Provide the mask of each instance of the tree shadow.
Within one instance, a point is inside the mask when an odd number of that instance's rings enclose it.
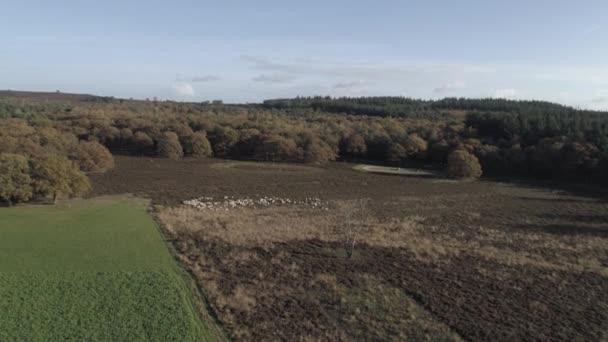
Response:
[[[608,224],[608,215],[580,215],[576,214],[574,215],[552,214],[544,214],[538,216],[541,218],[553,220],[558,220],[574,222],[587,223],[603,223]]]
[[[590,183],[574,183],[562,182],[554,180],[544,179],[505,177],[488,177],[484,179],[491,182],[506,183],[531,189],[547,191],[547,190],[560,192],[560,195],[585,197],[600,202],[608,202],[608,186]],[[530,197],[524,199],[545,200],[542,198]],[[561,200],[564,202],[571,201],[569,200]],[[577,200],[572,200],[572,202],[579,201]]]
[[[513,227],[528,232],[534,231],[563,236],[591,236],[595,237],[608,238],[608,226],[599,227],[582,224],[521,224]]]
[[[564,197],[556,198],[537,197],[529,196],[521,196],[516,198],[520,200],[527,201],[542,201],[546,202],[565,203],[594,203],[601,202],[601,199],[591,198],[571,198],[573,197],[563,198]]]

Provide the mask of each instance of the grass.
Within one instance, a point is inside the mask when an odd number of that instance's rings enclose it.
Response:
[[[0,209],[0,340],[57,341],[61,340],[164,341],[200,341],[213,339],[209,325],[202,322],[186,278],[175,263],[159,233],[156,224],[146,211],[147,201],[126,197],[107,198],[67,203],[56,206],[29,206]]]
[[[383,174],[402,175],[406,176],[423,177],[435,177],[439,176],[439,172],[430,170],[409,168],[400,168],[383,166],[360,164],[357,165],[352,168],[357,171],[364,172]]]
[[[441,323],[404,292],[381,281],[382,277],[362,275],[352,265],[364,261],[359,250],[367,247],[355,247],[352,261],[347,261],[346,226],[356,230],[359,244],[382,248],[405,248],[424,261],[434,261],[449,253],[425,236],[424,217],[412,216],[381,222],[365,206],[368,201],[332,201],[330,210],[291,207],[239,208],[226,211],[204,210],[181,206],[161,209],[158,215],[168,233],[176,237],[178,253],[204,286],[211,304],[226,328],[235,340],[254,340],[272,333],[278,340],[288,336],[298,339],[305,337],[311,340],[430,340],[453,341],[461,339],[446,325]],[[318,258],[342,261],[340,275],[311,268],[309,262],[317,262]],[[268,308],[282,308],[296,297],[299,304],[287,314],[275,312],[269,313]],[[286,246],[298,245],[296,254]],[[304,332],[310,326],[315,327],[315,331]],[[294,320],[287,325],[284,317]],[[380,259],[377,267],[383,267]],[[267,251],[260,256],[259,250]]]
[[[341,294],[341,302],[336,311],[329,314],[335,315],[348,329],[355,341],[379,340],[422,341],[462,341],[462,339],[446,325],[440,322],[400,289],[385,284],[370,274],[362,274],[354,279],[355,286],[348,288],[340,284],[335,285],[336,291]]]
[[[606,305],[604,285],[608,276],[606,235],[608,218],[605,214],[608,203],[522,188],[502,186],[495,187],[490,201],[485,195],[472,195],[466,191],[432,195],[393,197],[381,202],[384,211],[376,212],[371,200],[363,207],[360,200],[331,200],[328,210],[292,207],[241,208],[226,210],[202,210],[184,206],[163,208],[158,215],[168,233],[175,237],[177,253],[205,288],[210,304],[234,340],[257,340],[272,334],[276,339],[345,340],[460,340],[495,340],[510,334],[525,336],[549,336],[557,328],[543,329],[553,322],[546,314],[555,309],[567,322],[562,331],[579,337],[588,332],[584,329],[576,330],[571,326],[585,320],[574,315],[585,310],[602,310]],[[352,258],[347,257],[344,228],[357,224],[357,243]],[[604,334],[606,320],[589,323],[589,336]],[[560,311],[567,299],[583,304],[571,315]],[[520,295],[522,288],[546,294],[532,300]],[[579,287],[564,284],[584,276],[591,279]],[[457,186],[462,189],[487,184],[462,182]],[[532,320],[534,327],[523,332],[520,327]],[[485,338],[488,331],[499,337],[493,339]]]

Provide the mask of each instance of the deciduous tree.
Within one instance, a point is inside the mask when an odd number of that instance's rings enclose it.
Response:
[[[180,158],[184,155],[183,149],[179,141],[177,134],[173,132],[164,132],[159,139],[158,144],[158,154],[162,157],[176,160]]]
[[[34,193],[43,196],[52,196],[54,204],[59,196],[75,197],[87,193],[91,188],[88,178],[84,174],[75,163],[62,156],[51,154],[41,158],[32,160],[31,165],[31,176],[33,180],[33,187]]]
[[[80,141],[76,148],[72,153],[71,157],[78,165],[82,171],[89,172],[104,172],[113,168],[114,166],[114,162],[113,157],[106,147],[105,147],[96,141]]]
[[[448,167],[447,171],[449,177],[458,179],[463,178],[479,178],[482,174],[482,170],[481,166],[477,157],[466,150],[462,149],[458,149],[452,152],[451,152],[448,158]]]
[[[341,144],[341,152],[354,157],[359,157],[364,156],[367,151],[367,146],[365,140],[363,136],[357,133],[352,133],[342,139]]]
[[[28,161],[25,156],[14,154],[0,154],[0,199],[8,202],[9,206],[14,202],[23,201],[28,201],[32,195],[31,177],[30,179]]]
[[[184,139],[184,153],[186,156],[199,157],[210,157],[212,154],[212,149],[209,141],[207,138],[206,132],[202,131],[198,131],[185,138]]]

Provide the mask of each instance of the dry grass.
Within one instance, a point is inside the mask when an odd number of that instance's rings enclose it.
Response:
[[[365,210],[358,201],[342,201],[334,203],[333,209],[326,211],[306,209],[276,207],[256,209],[238,209],[227,211],[218,211],[200,210],[186,207],[166,208],[159,213],[160,218],[172,234],[189,233],[196,233],[241,247],[266,246],[296,240],[317,240],[325,242],[343,242],[346,235],[357,233],[358,243],[382,247],[409,248],[416,254],[421,256],[437,257],[446,253],[443,247],[438,246],[423,234],[424,230],[432,231],[433,227],[423,227],[424,218],[420,216],[406,217],[388,222],[382,222]]]
[[[161,211],[159,216],[173,234],[186,232],[202,234],[207,237],[217,239],[236,246],[270,248],[275,244],[298,240],[315,240],[342,243],[356,233],[356,243],[377,247],[401,248],[410,252],[421,262],[438,262],[463,254],[471,254],[507,265],[529,265],[556,270],[595,272],[608,277],[608,268],[603,265],[603,260],[608,260],[608,251],[605,238],[590,236],[560,236],[537,232],[509,231],[483,227],[480,223],[482,218],[480,212],[466,212],[458,215],[471,223],[468,233],[448,232],[436,226],[425,224],[425,217],[415,215],[381,221],[366,209],[365,201],[334,201],[330,211],[321,211],[302,208],[273,207],[260,209],[238,209],[227,211],[208,211],[182,207],[168,208]],[[240,256],[245,260],[251,256]],[[547,255],[558,256],[547,259]],[[526,250],[521,250],[521,246],[526,246]]]
[[[532,225],[559,223],[557,219],[509,216],[507,222],[500,217],[488,217],[485,210],[463,210],[462,198],[445,196],[423,199],[408,197],[384,203],[404,208],[399,215],[383,216],[374,211],[369,200],[334,200],[327,211],[300,207],[241,208],[227,211],[201,210],[184,206],[161,209],[158,214],[169,234],[176,238],[182,261],[192,269],[206,289],[212,306],[233,337],[238,340],[278,339],[295,333],[299,340],[405,339],[426,340],[458,340],[459,336],[429,313],[415,301],[396,282],[388,283],[383,268],[396,261],[378,260],[366,265],[374,250],[394,251],[395,255],[403,255],[399,262],[416,263],[424,269],[450,268],[454,260],[477,260],[470,271],[487,280],[499,282],[515,282],[521,274],[519,270],[543,270],[537,281],[558,285],[566,274],[589,273],[608,278],[606,238],[595,235],[559,235],[535,230],[505,229],[505,225],[523,221]],[[545,317],[555,310],[551,300],[540,298],[521,304],[534,315]],[[354,235],[356,239],[353,260],[348,259],[348,245]],[[326,262],[337,266],[331,271],[318,267]],[[370,268],[351,268],[358,263]]]
[[[364,273],[356,278],[357,285],[356,289],[351,289],[344,286],[338,286],[337,290],[341,297],[340,315],[345,325],[349,326],[354,339],[362,341],[373,340],[390,336],[387,340],[396,341],[462,341],[462,338],[455,333],[446,325],[438,321],[422,307],[411,298],[406,295],[399,289],[382,282],[373,275]]]

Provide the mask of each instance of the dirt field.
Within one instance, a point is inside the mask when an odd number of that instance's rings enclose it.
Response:
[[[209,294],[210,303],[232,337],[242,340],[353,340],[439,340],[583,340],[600,341],[608,338],[608,202],[558,191],[489,182],[454,182],[430,179],[361,173],[351,170],[352,165],[336,164],[323,168],[295,165],[183,160],[177,161],[118,157],[114,172],[92,176],[96,194],[129,192],[149,196],[158,204],[173,205],[158,211],[179,254]],[[329,210],[292,206],[260,208],[239,208],[226,211],[200,210],[179,205],[181,201],[204,196],[219,198],[226,196],[257,198],[269,195],[297,200],[315,196],[328,203]],[[357,231],[357,243],[350,259],[345,238],[352,224]],[[367,200],[363,209],[352,210],[354,199]]]
[[[91,196],[119,193],[132,193],[152,198],[156,204],[169,205],[181,204],[183,200],[204,196],[222,197],[227,196],[272,196],[302,199],[309,197],[319,197],[327,200],[361,198],[370,198],[378,201],[401,196],[414,196],[422,198],[444,194],[447,185],[452,193],[462,188],[474,193],[485,193],[488,189],[488,184],[473,183],[464,185],[396,176],[390,176],[352,171],[353,164],[333,163],[324,167],[318,167],[295,164],[222,161],[213,159],[205,160],[186,159],[178,161],[159,159],[128,157],[115,157],[116,169],[103,174],[90,174],[95,186]],[[383,204],[379,203],[375,208],[382,209]]]

